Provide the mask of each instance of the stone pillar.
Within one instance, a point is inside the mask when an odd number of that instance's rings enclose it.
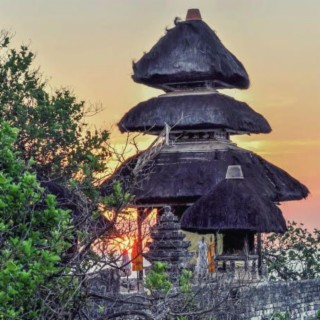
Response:
[[[260,277],[262,274],[262,244],[261,233],[258,233],[257,236],[257,246],[258,262],[258,273]]]

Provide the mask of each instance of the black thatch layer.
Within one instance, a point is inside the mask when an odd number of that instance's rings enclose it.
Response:
[[[191,203],[196,201],[225,178],[225,174],[229,165],[241,165],[244,176],[260,194],[276,202],[292,200],[298,200],[306,197],[309,192],[306,187],[283,170],[270,163],[254,153],[239,148],[227,150],[216,150],[208,152],[179,152],[171,153],[161,152],[153,161],[152,165],[139,174],[138,180],[138,184],[132,187],[132,181],[129,182],[131,191],[136,197],[136,204],[167,204],[169,205]],[[137,156],[127,161],[114,175],[111,180],[105,181],[102,185],[102,193],[107,195],[111,182],[119,179],[125,185],[129,187],[128,184],[129,177],[137,160]],[[148,169],[149,173],[144,172]]]
[[[245,179],[226,179],[221,182],[206,195],[201,198],[184,212],[180,221],[182,229],[190,231],[205,232],[209,232],[233,230],[243,230],[259,232],[272,232],[283,233],[287,230],[285,221],[279,208],[273,202],[257,193],[256,189]]]
[[[249,87],[249,80],[248,75],[241,62],[230,52],[225,48],[215,33],[205,22],[198,20],[180,22],[155,44],[152,49],[141,58],[138,62],[133,64],[133,69],[134,73],[133,77],[134,81],[146,84],[154,87],[163,88],[163,84],[181,83],[188,82],[200,82],[213,81],[216,88],[238,88],[245,89]]]
[[[166,123],[175,130],[202,129],[212,129],[223,128],[240,132],[255,133],[269,133],[272,129],[264,117],[249,107],[246,103],[238,101],[226,95],[215,93],[211,94],[198,94],[190,95],[190,94],[175,96],[162,96],[145,101],[140,103],[125,114],[118,125],[121,132],[128,131],[139,131],[152,133],[156,133],[160,131],[164,128]]]

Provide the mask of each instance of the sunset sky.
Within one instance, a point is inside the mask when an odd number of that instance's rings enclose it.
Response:
[[[184,19],[188,8],[199,8],[204,21],[215,30],[225,46],[243,63],[250,77],[251,87],[247,90],[227,90],[223,92],[246,102],[256,111],[264,115],[273,129],[271,134],[237,138],[236,142],[242,147],[252,150],[285,170],[308,186],[311,193],[307,200],[282,204],[281,208],[286,218],[302,222],[309,228],[320,227],[320,0],[210,0],[202,1],[180,0],[0,0],[0,28],[15,32],[14,45],[27,44],[37,53],[36,66],[40,66],[44,77],[48,79],[52,89],[61,86],[70,88],[80,98],[94,104],[101,104],[104,109],[100,114],[89,119],[92,125],[109,128],[117,123],[126,111],[138,103],[163,92],[133,83],[132,78],[131,60],[138,60],[164,33],[166,27],[172,27],[174,18],[178,16]],[[120,144],[123,140],[116,129],[112,129],[114,143]]]

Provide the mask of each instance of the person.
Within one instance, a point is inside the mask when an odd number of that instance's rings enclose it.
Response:
[[[129,276],[130,276],[132,272],[131,271],[131,263],[128,251],[125,247],[122,252],[122,262],[121,269],[124,273],[124,274],[127,278],[127,284],[128,292],[130,291],[130,287]]]
[[[205,276],[207,272],[208,264],[207,262],[209,261],[207,260],[208,250],[207,245],[203,236],[202,238],[198,243],[197,262],[196,267],[196,271],[198,274],[199,278],[201,278]]]
[[[125,247],[122,252],[122,264],[121,268],[123,271],[125,275],[125,276],[129,277],[131,274],[131,263],[128,251]]]

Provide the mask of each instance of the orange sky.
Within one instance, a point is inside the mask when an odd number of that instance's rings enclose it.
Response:
[[[208,0],[204,1],[182,0],[59,0],[52,1],[33,0],[0,0],[0,28],[8,29],[16,33],[15,44],[28,43],[37,54],[37,63],[53,88],[57,86],[65,86],[72,89],[79,98],[103,105],[104,111],[89,120],[98,127],[109,127],[117,122],[123,114],[139,102],[162,92],[136,84],[130,79],[132,59],[139,59],[164,33],[165,26],[171,27],[176,16],[184,18],[188,8],[197,7],[201,10],[203,19],[215,30],[226,47],[242,61],[251,79],[250,90],[227,90],[226,93],[246,102],[253,108],[267,118],[273,129],[273,133],[266,135],[254,135],[236,140],[240,146],[253,150],[299,179],[309,187],[311,194],[307,200],[283,204],[282,208],[286,217],[304,223],[309,227],[320,227],[320,91],[320,18],[320,0]],[[120,143],[122,137],[114,130],[113,141]]]

